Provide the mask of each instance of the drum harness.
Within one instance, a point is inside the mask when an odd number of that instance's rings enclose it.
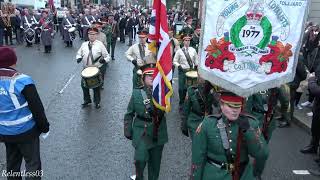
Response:
[[[225,151],[225,155],[227,160],[227,163],[218,161],[213,159],[209,157],[207,157],[207,162],[212,165],[216,166],[218,168],[227,170],[232,176],[232,180],[239,180],[242,174],[242,170],[240,166],[244,165],[244,167],[249,162],[240,163],[240,155],[241,147],[243,136],[243,132],[239,129],[238,133],[237,142],[236,159],[232,154],[230,148],[230,144],[229,137],[230,139],[229,129],[223,121],[223,119],[221,115],[217,122],[217,126],[219,130],[222,144]]]
[[[191,59],[191,58],[188,52],[187,52],[185,47],[183,48],[182,49],[182,50],[184,54],[191,69],[195,69],[195,66]]]
[[[85,18],[85,19],[87,23],[87,25],[80,25],[83,27],[91,27],[91,24],[86,15]]]
[[[153,125],[153,136],[152,138],[153,142],[157,142],[158,140],[158,131],[160,124],[161,121],[163,116],[164,116],[164,113],[159,113],[157,108],[153,109],[151,102],[151,99],[149,99],[145,90],[143,89],[142,89],[140,90],[143,98],[143,103],[145,107],[145,113],[147,117],[151,117]],[[144,129],[144,133],[143,131],[142,137],[146,136],[146,130],[147,126],[146,122],[150,122],[147,118],[139,116],[137,116],[145,121]]]
[[[88,67],[89,62],[89,58],[93,59],[92,60],[92,65],[96,63],[96,61],[97,63],[99,59],[100,60],[102,56],[101,54],[98,58],[94,59],[92,52],[92,45],[89,41],[88,45],[89,51],[89,55],[88,55],[86,64]]]
[[[31,34],[26,32],[29,31],[27,30],[32,31],[30,32],[34,34],[32,36],[36,35],[35,34],[35,30],[31,28],[32,24],[33,23],[29,23],[27,16],[24,16],[25,22],[26,25],[27,23],[28,28],[23,31],[28,35],[31,36]],[[29,40],[27,36],[24,38],[30,43],[32,43],[32,40]]]
[[[67,20],[68,25],[65,25],[68,31],[72,26],[73,26],[69,20],[67,16],[66,18],[66,22]],[[74,32],[68,32],[69,34],[70,39],[72,42],[75,38],[75,36]],[[68,27],[70,28],[67,28]]]

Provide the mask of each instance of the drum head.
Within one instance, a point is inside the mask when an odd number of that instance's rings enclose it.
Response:
[[[99,68],[95,67],[88,67],[84,69],[83,69],[81,73],[81,76],[85,78],[87,78],[95,76],[99,73]]]
[[[186,76],[190,78],[197,78],[198,76],[198,75],[197,71],[188,71],[187,73],[186,71]]]
[[[68,33],[69,31],[70,33],[75,31],[77,29],[74,27],[70,27],[72,28],[68,29]]]

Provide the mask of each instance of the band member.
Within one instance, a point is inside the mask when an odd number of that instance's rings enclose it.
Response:
[[[26,7],[24,10],[24,16],[22,18],[22,26],[25,32],[25,37],[27,45],[25,46],[30,47],[32,46],[33,39],[35,38],[35,32],[33,28],[34,24],[34,21],[32,20],[32,16],[29,15],[29,11]]]
[[[262,133],[267,143],[269,143],[270,140],[273,132],[276,127],[276,121],[274,120],[275,108],[277,104],[277,97],[279,89],[275,88],[257,93],[249,97],[246,102],[245,106],[246,112],[253,115],[258,121],[259,123],[259,127],[261,127]]]
[[[192,25],[193,20],[191,16],[188,16],[186,19],[186,23],[183,27],[180,33],[181,35],[192,34],[194,33],[194,27]]]
[[[174,37],[174,33],[172,29],[168,29],[170,30],[168,31],[171,44],[170,48],[172,57],[172,61],[173,61],[175,54],[180,48],[180,44],[178,40]],[[173,63],[173,72],[174,74],[175,67]]]
[[[151,51],[148,49],[147,44],[147,39],[148,33],[146,30],[142,30],[144,31],[139,32],[139,43],[135,44],[128,49],[126,53],[126,56],[129,61],[131,61],[134,66],[133,73],[133,78],[132,80],[133,84],[133,88],[135,88],[139,87],[139,82],[138,78],[139,78],[137,73],[138,69],[140,69],[141,66],[145,65],[146,60],[146,56],[147,57],[151,55]]]
[[[142,14],[139,16],[138,23],[138,30],[140,31],[147,28],[147,22],[146,18],[144,14]]]
[[[179,79],[179,99],[180,111],[185,98],[187,88],[185,83],[186,79],[185,73],[191,70],[196,70],[198,65],[198,56],[196,51],[194,48],[190,47],[190,42],[191,38],[188,34],[183,37],[183,44],[184,44],[183,48],[179,49],[176,53],[174,57],[173,63],[178,69],[179,75],[178,73]]]
[[[103,23],[101,22],[97,22],[93,23],[93,26],[97,28],[99,31],[97,35],[97,40],[103,43],[104,46],[107,47],[107,40],[106,36],[102,31],[102,27]],[[100,68],[102,76],[103,81],[104,79],[106,70],[107,66],[107,65],[105,62]],[[102,84],[101,88],[103,91],[104,87],[103,84]]]
[[[212,89],[212,85],[208,82],[200,79],[198,79],[198,84],[191,86],[188,88],[183,110],[182,123],[181,129],[183,134],[187,136],[191,135],[190,136],[191,140],[192,140],[197,128],[202,121],[204,117],[208,115],[213,113],[213,107],[215,107],[215,112],[219,112],[220,113],[218,108],[219,104],[217,92],[216,92]]]
[[[124,117],[124,134],[127,139],[132,140],[132,144],[134,148],[134,157],[136,173],[136,180],[142,180],[144,179],[143,175],[146,165],[148,165],[148,180],[157,180],[159,177],[162,153],[164,144],[168,142],[168,138],[166,121],[165,112],[158,109],[154,106],[152,99],[153,74],[155,69],[155,64],[148,64],[142,67],[141,66],[142,71],[143,77],[142,76],[144,86],[133,90],[131,98],[127,108],[127,111]]]
[[[97,40],[101,41],[107,49],[107,39],[106,35],[102,32],[102,28],[103,24],[102,22],[95,22],[94,21],[93,26],[99,30],[99,32],[97,36]]]
[[[91,11],[92,23],[99,22],[100,22],[100,18],[101,18],[100,14],[98,13],[96,9],[91,9]]]
[[[84,11],[85,13],[83,18],[82,19],[81,26],[83,30],[83,36],[85,41],[86,41],[90,40],[88,38],[88,30],[92,25],[93,22],[92,17],[90,14],[90,13],[89,9],[85,9]]]
[[[127,15],[126,29],[126,33],[127,33],[129,38],[129,42],[128,46],[132,46],[133,38],[134,29],[133,31],[135,24],[134,19],[130,12]]]
[[[41,41],[44,46],[45,52],[46,53],[50,53],[52,48],[52,41],[53,25],[52,18],[51,20],[48,16],[48,12],[47,11],[43,11],[42,13],[42,17],[39,22],[39,23],[41,26]]]
[[[40,42],[41,31],[42,31],[40,27],[41,26],[40,23],[41,15],[38,14],[40,13],[36,10],[35,9],[32,13],[32,16],[31,17],[35,25],[35,44],[39,44]]]
[[[49,130],[49,124],[45,114],[44,108],[35,86],[34,82],[30,76],[21,73],[16,70],[17,57],[13,49],[6,47],[0,47],[0,88],[1,92],[0,99],[0,142],[4,143],[6,147],[6,158],[7,172],[11,172],[18,175],[7,179],[22,179],[21,168],[21,163],[23,159],[25,160],[26,172],[26,179],[41,179],[40,174],[36,172],[41,170],[40,145],[39,137],[40,133],[47,133]],[[39,174],[39,177],[29,176],[33,174]]]
[[[199,48],[200,39],[201,27],[197,27],[195,30],[193,35],[192,36],[191,42],[190,45],[192,47],[198,52]]]
[[[120,32],[118,23],[114,20],[114,16],[113,14],[109,14],[108,17],[108,21],[105,27],[104,28],[104,33],[106,34],[107,40],[107,49],[108,51],[111,55],[112,60],[115,60],[114,56],[116,43]]]
[[[76,56],[77,60],[78,63],[83,62],[83,67],[85,68],[89,66],[95,66],[101,68],[103,64],[107,63],[111,60],[110,59],[109,55],[103,43],[97,40],[97,36],[99,31],[97,28],[89,28],[88,33],[89,41],[83,43],[78,51]],[[89,89],[85,87],[84,80],[82,78],[81,85],[83,92],[84,103],[81,105],[84,107],[88,106],[92,101],[91,101]],[[99,86],[100,87],[93,88],[94,94],[94,100],[95,106],[98,110],[100,107],[100,93],[101,87]]]
[[[80,39],[83,40],[84,35],[83,37],[83,31],[82,22],[84,17],[82,13],[79,13],[79,15],[77,19],[76,18],[77,24],[77,28]]]
[[[64,30],[63,33],[63,37],[65,44],[66,42],[66,47],[72,47],[73,45],[73,41],[75,37],[75,31],[76,23],[75,19],[71,16],[70,11],[66,11],[66,16],[62,21],[62,25]],[[73,32],[69,32],[71,28],[74,28],[74,30]]]
[[[212,115],[205,117],[202,123],[198,127],[194,136],[192,144],[192,156],[191,179],[198,180],[204,180],[219,179],[223,180],[240,179],[255,179],[255,177],[260,177],[266,160],[267,160],[269,152],[268,147],[262,134],[257,121],[248,115],[242,114],[241,111],[243,104],[243,98],[227,92],[221,93],[220,101],[222,115]],[[255,163],[254,167],[250,162],[249,155],[255,159]]]
[[[125,43],[125,31],[127,19],[127,17],[123,14],[122,13],[120,19],[119,23],[120,37],[120,42]]]

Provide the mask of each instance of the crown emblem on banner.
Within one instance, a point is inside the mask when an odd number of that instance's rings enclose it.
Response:
[[[248,11],[246,14],[246,19],[247,17],[248,24],[255,25],[260,24],[260,20],[261,21],[263,17],[263,13],[262,12],[258,12]]]

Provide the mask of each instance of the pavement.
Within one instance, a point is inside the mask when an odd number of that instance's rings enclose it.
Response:
[[[295,107],[294,118],[295,119],[293,119],[296,124],[307,131],[307,132],[311,133],[311,128],[312,116],[308,116],[307,113],[312,112],[312,106],[306,106],[308,107],[303,107],[303,109],[299,109]],[[306,91],[302,96],[300,102],[300,104],[307,101],[308,100]]]
[[[76,41],[74,48],[65,48],[58,34],[54,41],[52,54],[43,54],[43,48],[37,51],[38,47],[27,48],[19,45],[16,49],[18,56],[18,70],[32,76],[35,82],[46,111],[47,116],[50,123],[50,134],[47,139],[41,139],[41,150],[42,166],[45,180],[59,179],[64,180],[76,179],[81,180],[93,179],[106,180],[128,180],[130,175],[134,173],[133,156],[133,148],[130,141],[123,137],[123,118],[131,94],[132,84],[132,64],[125,59],[124,54],[128,47],[124,44],[117,42],[115,61],[110,62],[106,72],[105,88],[102,92],[102,108],[97,110],[92,106],[85,109],[81,109],[82,97],[82,91],[80,85],[80,77],[81,65],[76,64],[75,55],[82,42]],[[263,177],[267,180],[314,180],[319,179],[310,175],[296,175],[292,170],[306,170],[317,167],[313,160],[316,156],[300,154],[299,149],[309,141],[310,136],[304,129],[293,124],[290,128],[276,129],[270,144],[270,156]],[[173,110],[167,115],[169,140],[164,149],[159,180],[186,180],[190,172],[191,162],[191,140],[180,133],[180,116],[178,112],[178,95],[176,92],[173,97]],[[0,170],[5,168],[5,150],[4,145],[0,143]],[[175,73],[174,88],[177,92],[177,81]],[[0,179],[4,179],[0,173]]]

